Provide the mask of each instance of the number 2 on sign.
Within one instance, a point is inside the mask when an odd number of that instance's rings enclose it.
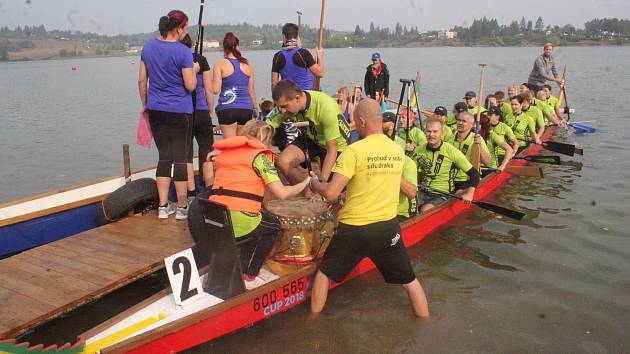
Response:
[[[164,259],[175,302],[178,305],[183,306],[198,299],[202,294],[201,282],[191,249],[188,249]]]

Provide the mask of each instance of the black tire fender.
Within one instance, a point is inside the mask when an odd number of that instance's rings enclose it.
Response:
[[[97,208],[96,219],[96,225],[101,226],[121,219],[125,217],[130,209],[135,209],[140,206],[145,206],[151,203],[157,204],[158,196],[156,181],[151,178],[141,178],[127,183],[111,193],[103,200],[101,206]]]

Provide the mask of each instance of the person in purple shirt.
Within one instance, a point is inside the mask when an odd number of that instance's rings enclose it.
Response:
[[[239,135],[245,123],[254,117],[254,110],[257,110],[256,103],[257,102],[254,87],[254,76],[253,69],[246,58],[241,55],[239,40],[231,31],[225,34],[223,42],[224,58],[215,62],[214,67],[212,85],[214,94],[219,94],[215,110],[219,121],[220,128],[223,134],[223,138],[227,138]]]
[[[193,54],[193,61],[199,64],[199,70],[196,76],[197,82],[197,86],[195,92],[196,96],[195,98],[196,104],[192,122],[191,137],[191,148],[188,155],[188,196],[189,200],[196,196],[196,187],[192,161],[193,163],[194,146],[192,142],[193,137],[197,142],[199,161],[203,177],[202,184],[206,186],[211,186],[213,179],[213,165],[210,161],[206,161],[208,153],[213,150],[212,146],[214,142],[213,127],[209,107],[212,107],[214,98],[212,90],[212,86],[211,69],[205,56],[198,54]],[[189,33],[180,41],[189,48],[192,48],[192,40]]]
[[[271,78],[272,90],[279,81],[288,79],[294,82],[303,90],[313,90],[313,81],[316,76],[320,78],[324,75],[323,52],[323,48],[317,48],[317,60],[314,59],[312,54],[309,50],[299,47],[298,41],[299,33],[299,27],[292,23],[287,23],[282,27],[283,41],[283,49],[273,56]]]
[[[191,92],[195,90],[197,84],[195,75],[199,68],[198,64],[193,64],[192,55],[188,47],[179,42],[187,33],[188,18],[182,11],[174,10],[159,19],[160,38],[152,39],[145,43],[141,55],[139,74],[139,93],[143,110],[148,111],[150,125],[159,153],[159,159],[156,171],[157,186],[159,197],[158,218],[167,219],[170,214],[176,213],[176,219],[181,220],[187,219],[188,208],[187,199],[187,157],[190,147],[190,123],[193,110]],[[177,194],[177,203],[169,203],[168,194],[171,180],[173,178]]]

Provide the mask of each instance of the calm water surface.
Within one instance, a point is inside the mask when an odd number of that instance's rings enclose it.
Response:
[[[528,213],[524,222],[512,222],[478,210],[460,218],[454,225],[439,230],[410,251],[414,267],[429,297],[432,316],[430,320],[413,319],[404,293],[399,287],[386,285],[375,271],[331,291],[324,314],[316,321],[308,321],[308,304],[196,349],[190,352],[393,352],[544,352],[613,353],[630,352],[630,171],[626,106],[630,81],[630,48],[610,47],[606,48],[556,48],[558,66],[569,65],[569,104],[578,110],[573,120],[597,120],[589,124],[599,130],[590,136],[561,131],[555,139],[582,145],[586,155],[573,158],[565,157],[562,166],[544,166],[544,179],[514,178],[491,198]],[[122,169],[121,144],[134,142],[139,102],[137,95],[137,57],[112,58],[0,64],[0,112],[2,148],[0,154],[0,203],[119,173]],[[431,107],[441,104],[450,109],[470,89],[478,91],[478,63],[489,63],[486,73],[486,91],[505,90],[508,83],[524,81],[540,48],[430,48],[422,49],[379,49],[391,72],[391,97],[399,96],[398,77],[412,77],[418,67],[423,71],[422,106]],[[326,51],[326,76],[323,89],[331,93],[355,80],[360,84],[372,49],[340,49]],[[269,74],[272,52],[259,51],[244,54],[254,62],[257,95],[269,97]],[[137,168],[154,165],[158,152],[132,146],[132,167]],[[215,61],[219,55],[211,54],[208,59]],[[71,64],[77,64],[79,70],[71,71]]]

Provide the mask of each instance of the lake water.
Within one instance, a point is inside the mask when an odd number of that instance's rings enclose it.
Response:
[[[514,178],[492,198],[527,213],[525,221],[514,222],[477,210],[458,219],[455,224],[439,230],[410,251],[414,267],[428,295],[432,317],[428,320],[413,319],[404,293],[399,287],[385,285],[377,271],[354,280],[332,291],[323,315],[316,321],[308,321],[308,304],[196,349],[191,352],[457,352],[552,352],[617,353],[630,351],[630,170],[626,103],[628,99],[630,47],[571,47],[556,49],[555,58],[560,67],[568,65],[568,101],[575,110],[574,121],[592,120],[597,133],[579,136],[570,131],[560,132],[555,140],[577,143],[584,148],[584,156],[564,157],[562,166],[544,166],[544,179]],[[158,160],[155,149],[145,150],[134,145],[139,103],[136,83],[139,57],[128,57],[15,63],[0,63],[0,141],[4,142],[0,155],[0,203],[122,173],[121,144],[130,143],[132,168],[151,166]],[[391,72],[390,97],[399,97],[398,77],[412,78],[418,68],[423,72],[422,107],[443,105],[450,109],[469,90],[478,91],[479,63],[487,63],[485,91],[506,90],[507,84],[524,82],[541,48],[422,48],[418,49],[379,49]],[[334,49],[325,51],[326,76],[322,81],[324,90],[330,93],[354,81],[360,84],[373,49]],[[270,97],[271,51],[244,52],[255,66],[257,96]],[[220,57],[215,53],[208,55],[211,62]]]

